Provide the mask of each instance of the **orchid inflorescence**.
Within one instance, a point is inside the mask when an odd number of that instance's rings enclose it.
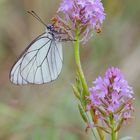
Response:
[[[90,110],[94,110],[96,117],[102,122],[102,126],[103,125],[108,129],[112,128],[111,124],[112,118],[114,122],[115,131],[117,131],[120,129],[121,125],[126,124],[126,123],[131,117],[131,111],[133,111],[132,102],[134,100],[132,87],[129,86],[127,81],[125,80],[123,75],[119,69],[117,68],[112,67],[107,70],[104,76],[104,78],[100,77],[99,77],[93,82],[94,86],[91,88],[89,88],[90,94],[87,98],[89,102],[87,106],[87,110],[90,111]]]
[[[96,30],[96,32],[100,32],[101,30],[101,26],[105,18],[104,8],[101,2],[101,0],[63,0],[58,10],[58,13],[61,13],[65,15],[64,19],[68,22],[70,22],[72,28],[76,28],[78,26],[80,29],[80,35],[84,36],[85,37],[81,39],[85,42],[87,42],[90,37],[91,39],[92,34],[91,31]]]

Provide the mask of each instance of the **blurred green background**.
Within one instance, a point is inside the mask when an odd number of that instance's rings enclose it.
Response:
[[[49,23],[51,18],[56,12],[61,0],[0,0],[0,140],[93,140],[93,139],[89,131],[88,135],[84,132],[85,126],[79,114],[77,106],[77,102],[72,92],[70,84],[74,82],[75,71],[75,65],[74,61],[73,48],[71,43],[63,45],[64,57],[64,64],[62,72],[59,78],[55,81],[49,84],[41,85],[15,86],[9,82],[9,72],[13,64],[20,54],[34,38],[45,30],[42,24],[35,20],[31,16],[27,14],[26,10],[33,10],[37,12],[43,20]],[[129,135],[135,137],[136,140],[140,140],[140,71],[140,0],[103,0],[107,16],[103,26],[103,30],[101,34],[95,34],[93,38],[86,45],[81,48],[81,58],[83,67],[89,86],[91,86],[94,79],[99,75],[103,75],[106,69],[111,66],[118,66],[123,72],[130,85],[134,88],[135,94],[135,108],[134,117],[128,125],[123,127],[120,132],[120,137]]]

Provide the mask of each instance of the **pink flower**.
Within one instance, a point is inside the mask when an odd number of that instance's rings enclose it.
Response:
[[[105,16],[103,4],[102,4],[101,0],[63,0],[59,7],[58,12],[60,12],[64,14],[65,16],[65,20],[70,21],[74,24],[71,26],[76,27],[78,23],[82,31],[84,29],[83,33],[84,34],[82,35],[86,37],[82,40],[86,41],[91,37],[90,32],[90,31],[95,29],[98,33],[101,29],[101,26],[104,20],[105,20]]]
[[[98,118],[103,121],[108,120],[110,115],[113,116],[116,123],[123,119],[126,121],[131,117],[131,112],[133,109],[132,104],[132,100],[134,99],[133,95],[133,91],[132,89],[128,84],[128,83],[124,78],[124,76],[118,68],[111,67],[113,68],[109,68],[106,72],[104,78],[99,77],[93,82],[94,86],[93,87],[89,89],[90,93],[90,94],[87,98],[89,101],[88,107],[89,105],[91,110],[94,106],[94,110],[96,110]]]

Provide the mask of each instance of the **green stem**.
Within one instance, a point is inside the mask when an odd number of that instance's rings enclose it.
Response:
[[[79,53],[80,45],[80,39],[79,38],[80,30],[77,26],[76,31],[75,42],[74,47],[75,59],[78,73],[83,87],[83,95],[82,95],[85,101],[86,96],[90,94],[89,93],[87,83],[83,72],[82,69],[80,58],[80,51]],[[97,130],[97,131],[100,138],[100,140],[105,140],[104,136],[102,132],[98,127]]]
[[[90,95],[89,94],[87,83],[85,79],[84,74],[82,70],[80,58],[80,52],[79,54],[80,44],[79,35],[80,31],[78,27],[76,30],[76,34],[75,41],[76,39],[74,47],[75,57],[76,64],[78,73],[80,77],[80,81],[81,80],[84,92],[82,92],[86,95]]]
[[[112,130],[111,135],[112,140],[117,140],[117,132],[115,132],[115,128],[116,130],[115,126],[115,122],[112,116],[110,119],[110,120],[112,127],[111,132]]]

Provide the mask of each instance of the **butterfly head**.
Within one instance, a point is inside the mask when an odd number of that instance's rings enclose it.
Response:
[[[48,26],[47,24],[47,29],[51,31],[55,30],[54,29],[54,25],[50,24]]]

